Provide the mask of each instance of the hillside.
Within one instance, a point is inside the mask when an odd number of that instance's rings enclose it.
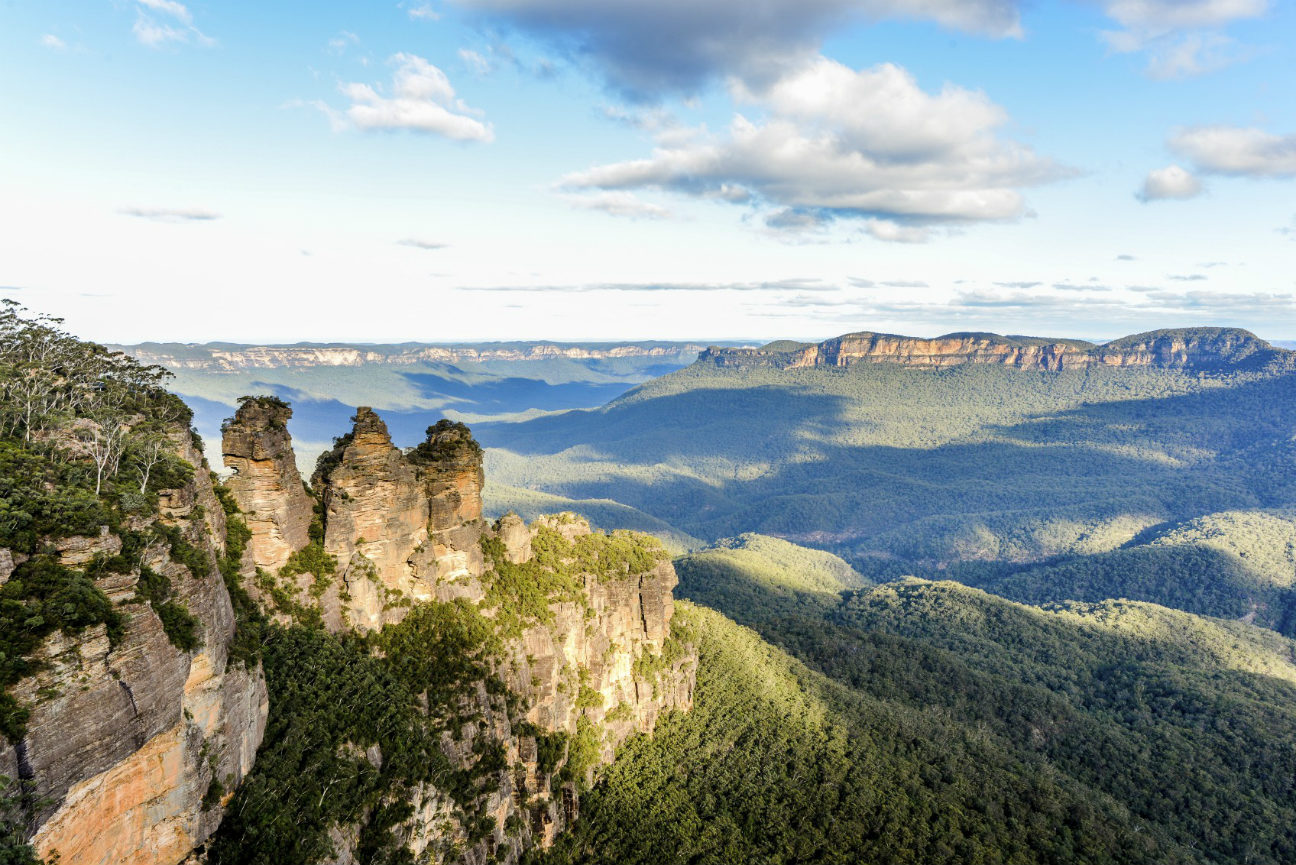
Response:
[[[688,368],[648,382],[601,409],[571,412],[524,422],[478,425],[493,475],[502,484],[578,499],[612,499],[707,541],[753,531],[831,550],[874,579],[916,574],[936,577],[963,562],[1017,565],[1116,551],[1152,528],[1221,513],[1283,508],[1296,503],[1290,467],[1296,464],[1296,376],[1287,371],[1288,354],[1232,331],[1154,333],[1118,341],[1105,357],[1163,344],[1191,348],[1192,365],[1160,365],[1143,349],[1127,356],[1148,363],[1029,370],[999,363],[962,362],[942,367],[915,367],[903,362],[860,362],[836,367],[713,363],[715,355],[750,357],[748,350],[717,350]]]
[[[826,552],[799,546],[777,538],[748,533],[735,538],[722,540],[713,547],[683,556],[675,561],[682,595],[712,608],[726,610],[736,620],[745,625],[777,608],[780,614],[802,612],[804,608],[820,610],[835,606],[842,593],[867,587],[871,583],[837,556]]]
[[[586,801],[577,830],[541,861],[546,863],[897,862],[1285,862],[1296,852],[1292,828],[1296,677],[1291,642],[1254,628],[1206,620],[1147,605],[1113,603],[1044,610],[1020,606],[951,584],[914,581],[863,591],[828,618],[769,619],[760,634],[806,661],[808,667],[713,611],[681,604],[680,618],[701,650],[694,712],[665,720],[652,737],[632,739]]]

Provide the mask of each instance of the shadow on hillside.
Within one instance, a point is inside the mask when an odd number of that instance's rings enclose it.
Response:
[[[842,429],[849,402],[845,397],[774,386],[698,390],[514,424],[478,424],[478,435],[485,444],[519,453],[540,468],[541,487],[575,498],[608,498],[634,506],[700,537],[715,538],[754,530],[849,554],[873,553],[908,565],[972,559],[1038,560],[1056,553],[1037,539],[1051,520],[1098,526],[1130,514],[1157,521],[1185,519],[1224,510],[1275,506],[1296,501],[1296,377],[1284,376],[1177,396],[1095,404],[1039,415],[1016,425],[982,427],[986,439],[927,448],[840,445],[828,439]],[[613,465],[589,476],[545,478],[544,458],[583,445]],[[753,478],[734,477],[734,466],[769,460],[771,470]],[[652,469],[662,465],[684,468],[706,479]]]

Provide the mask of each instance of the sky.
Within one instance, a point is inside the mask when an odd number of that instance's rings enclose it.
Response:
[[[929,336],[961,329],[1105,339],[1161,327],[1243,326],[1270,340],[1296,337],[1296,2],[1276,0],[396,0],[296,3],[172,0],[0,0],[0,295],[65,320],[72,333],[104,342],[428,341],[824,338],[859,329]]]

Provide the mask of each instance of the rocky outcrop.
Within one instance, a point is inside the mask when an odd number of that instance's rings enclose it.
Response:
[[[990,364],[1025,369],[1056,371],[1104,366],[1134,366],[1205,371],[1225,367],[1257,368],[1276,363],[1290,366],[1295,353],[1274,347],[1246,331],[1221,328],[1158,331],[1127,337],[1101,345],[1076,340],[1050,339],[979,333],[954,333],[930,339],[864,332],[849,334],[816,344],[773,343],[763,348],[710,348],[700,354],[699,362],[725,368],[758,368],[848,367],[859,363],[889,363],[918,368],[940,368],[970,364]]]
[[[292,414],[291,408],[278,399],[262,397],[243,400],[233,420],[223,427],[223,456],[225,465],[235,473],[225,483],[235,497],[252,534],[249,546],[254,566],[275,572],[308,543],[313,503],[303,484],[296,466],[287,422]]]
[[[358,408],[353,427],[320,461],[310,486],[321,502],[318,548],[274,574],[254,574],[262,582],[261,601],[281,620],[316,617],[331,631],[372,631],[403,621],[415,604],[428,601],[466,602],[495,626],[501,641],[492,671],[512,695],[506,701],[484,681],[476,683],[460,712],[473,720],[443,736],[441,748],[464,771],[475,765],[484,744],[503,749],[502,766],[479,806],[495,822],[482,838],[480,814],[468,822],[444,789],[425,783],[410,796],[413,813],[396,831],[415,856],[469,863],[516,862],[526,849],[548,845],[579,810],[577,788],[631,733],[651,731],[663,711],[691,708],[696,657],[669,642],[675,575],[667,554],[647,536],[595,534],[585,520],[570,514],[539,519],[529,526],[512,514],[489,526],[482,518],[483,453],[465,425],[444,421],[432,426],[420,446],[403,451],[393,446],[385,423],[369,407]],[[528,591],[525,613],[513,608],[517,586],[523,581],[561,586],[541,613]],[[354,861],[360,828],[337,825],[331,833],[339,865]],[[247,438],[237,416],[227,430],[227,442]],[[568,754],[584,754],[579,770],[567,766]],[[297,573],[300,561],[313,562],[318,573]],[[365,758],[381,766],[381,748]],[[245,489],[231,490],[243,508]],[[290,465],[291,451],[275,456]]]
[[[229,663],[228,648],[234,636],[234,617],[227,589],[214,564],[224,545],[224,516],[202,457],[192,447],[186,430],[174,436],[176,451],[197,469],[187,487],[162,493],[172,507],[165,521],[210,562],[201,574],[174,560],[168,543],[150,543],[125,573],[103,572],[95,582],[123,614],[123,633],[113,641],[102,624],[73,635],[57,632],[47,637],[37,652],[38,673],[19,682],[12,692],[31,712],[23,739],[0,750],[0,773],[17,775],[22,781],[32,843],[43,857],[57,856],[61,865],[120,863],[173,865],[183,860],[216,829],[225,803],[211,789],[232,791],[250,769],[264,730],[267,711],[265,683],[261,671]],[[170,580],[173,598],[196,619],[198,645],[191,652],[175,648],[154,608],[135,594],[142,566]],[[63,565],[83,568],[94,556],[113,556],[122,550],[122,539],[105,528],[98,537],[61,539],[56,545]]]
[[[669,642],[676,574],[664,552],[645,571],[583,576],[580,599],[554,599],[548,606],[549,620],[531,623],[506,639],[496,672],[523,708],[521,717],[502,707],[482,682],[472,698],[469,715],[476,719],[442,741],[442,749],[461,768],[473,766],[482,741],[503,746],[503,764],[513,768],[501,771],[481,806],[495,827],[488,836],[474,841],[445,792],[432,785],[422,785],[412,795],[413,813],[398,830],[416,859],[431,851],[435,861],[516,863],[527,850],[548,847],[579,813],[579,788],[634,732],[651,732],[664,711],[691,709],[697,660],[691,649]],[[540,519],[527,528],[516,516],[504,517],[483,533],[504,548],[500,560],[487,560],[484,572],[472,582],[488,584],[502,576],[497,569],[533,562],[533,543],[550,550],[569,549],[574,557],[584,539],[599,540],[585,520],[569,513]],[[355,861],[352,852],[359,833],[355,827],[337,827],[333,833],[338,865]],[[566,754],[546,766],[540,748],[565,741]],[[575,770],[562,771],[581,747],[593,748],[592,759]],[[507,615],[487,602],[481,608],[490,617]]]

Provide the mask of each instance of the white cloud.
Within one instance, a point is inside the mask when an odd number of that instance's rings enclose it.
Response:
[[[1145,202],[1169,199],[1188,199],[1199,195],[1203,190],[1198,178],[1188,171],[1177,165],[1171,165],[1164,168],[1151,171],[1146,178],[1141,189],[1137,194],[1138,198]]]
[[[453,88],[444,72],[423,58],[399,52],[388,61],[396,66],[388,97],[369,84],[351,83],[343,85],[341,89],[352,103],[341,115],[326,106],[322,106],[335,125],[342,115],[355,128],[366,130],[409,130],[440,135],[456,140],[490,142],[494,136],[492,127],[478,119],[479,112],[458,99]]]
[[[1179,154],[1193,161],[1199,171],[1224,175],[1258,177],[1296,177],[1296,134],[1281,136],[1271,134],[1259,129],[1224,126],[1207,126],[1181,130],[1170,139],[1170,147]]]
[[[136,0],[136,19],[132,31],[139,43],[152,47],[159,47],[172,43],[187,43],[192,40],[207,46],[215,44],[214,40],[204,34],[194,25],[192,15],[186,6],[174,0]],[[158,21],[151,13],[156,13],[171,21]]]
[[[204,222],[213,221],[221,218],[220,214],[201,208],[174,208],[140,207],[123,207],[117,212],[123,215],[146,219],[159,222],[174,223]]]
[[[435,21],[439,20],[441,16],[430,4],[426,3],[410,7],[407,11],[409,18],[413,20],[422,20]]]
[[[948,85],[935,95],[923,91],[905,69],[889,64],[857,71],[821,56],[761,91],[735,83],[735,98],[756,106],[767,118],[758,122],[736,114],[726,135],[712,135],[702,129],[660,140],[649,158],[599,166],[567,175],[560,183],[568,190],[624,191],[651,188],[733,203],[751,202],[816,215],[819,219],[862,218],[864,230],[881,239],[913,243],[928,238],[930,225],[1018,218],[1025,211],[1019,188],[1057,179],[1069,172],[1022,145],[998,138],[995,130],[1008,119],[984,94]]]
[[[192,17],[190,12],[183,4],[169,0],[137,0],[140,6],[170,16],[183,23],[188,24],[192,23]]]
[[[671,215],[668,209],[659,205],[645,201],[631,192],[624,191],[598,192],[592,195],[569,195],[563,197],[576,208],[599,211],[615,216],[636,219],[664,219]]]
[[[1219,30],[1234,22],[1262,16],[1270,9],[1270,0],[1104,0],[1105,12],[1125,29],[1104,32],[1100,35],[1111,50],[1118,53],[1148,52],[1148,75],[1164,79],[1189,77],[1222,68],[1245,58],[1248,53]]]
[[[51,34],[46,34],[41,37],[40,43],[45,47],[55,50],[66,50],[67,45],[62,39],[55,35]]]
[[[341,31],[337,36],[329,40],[327,49],[329,53],[337,55],[343,54],[350,46],[359,44],[359,38],[356,34],[349,31]]]
[[[615,0],[454,0],[465,8],[494,14],[600,66],[614,85],[632,96],[650,98],[668,91],[693,91],[712,76],[735,74],[754,81],[767,81],[816,53],[825,36],[852,19],[904,18],[930,20],[954,29],[996,37],[1020,36],[1019,0],[760,0]]]
[[[458,56],[471,71],[480,76],[484,76],[489,74],[494,71],[494,65],[491,60],[479,53],[473,50],[467,48],[458,50]]]
[[[1260,17],[1269,10],[1270,0],[1105,0],[1105,12],[1130,32],[1151,35],[1162,35],[1170,32],[1223,26],[1237,20]]]

